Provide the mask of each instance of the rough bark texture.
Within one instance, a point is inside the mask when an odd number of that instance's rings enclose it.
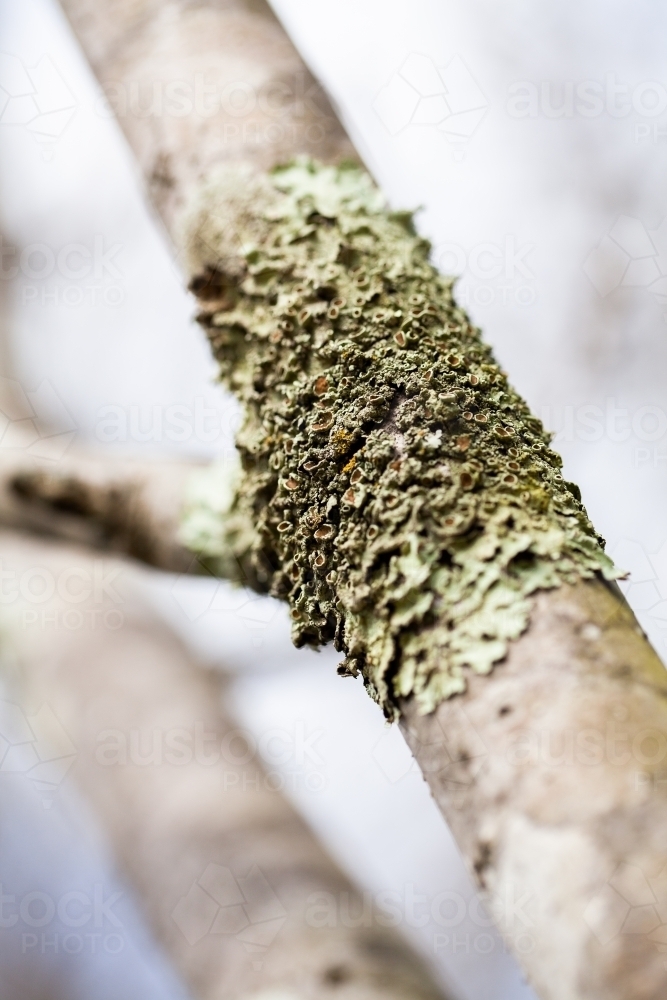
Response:
[[[173,634],[143,605],[133,569],[106,559],[104,563],[72,548],[40,543],[5,533],[0,538],[5,573],[24,574],[36,566],[59,581],[106,580],[106,590],[93,586],[87,600],[73,603],[58,596],[36,605],[19,598],[5,608],[3,655],[19,665],[19,695],[38,708],[47,703],[77,750],[71,773],[96,810],[120,864],[136,890],[149,921],[196,997],[209,1000],[278,996],[283,1000],[324,1000],[334,995],[342,1000],[435,1000],[443,996],[422,964],[396,934],[370,917],[357,927],[323,924],[313,905],[318,893],[334,894],[337,913],[363,914],[362,898],[327,855],[266,774],[248,738],[225,714],[223,680],[194,663]]]
[[[498,915],[528,974],[545,1000],[657,1000],[667,993],[667,961],[660,950],[665,942],[664,864],[667,811],[662,773],[667,742],[664,671],[618,594],[596,581],[542,593],[535,601],[529,630],[512,645],[508,659],[489,678],[471,677],[467,694],[442,703],[434,715],[420,718],[410,703],[403,706],[407,731],[434,792],[479,880],[520,900],[528,893],[537,906],[532,947],[524,949],[517,937],[514,910]],[[299,71],[299,61],[264,8],[249,4],[119,4],[66,0],[65,5],[103,83],[178,79],[216,64],[219,80],[245,80],[253,85]],[[141,117],[125,113],[119,119],[146,172],[151,192],[172,234],[177,232],[176,213],[198,177],[223,160],[247,160],[262,168],[305,150],[325,161],[348,151],[338,126],[332,123],[327,139],[313,149],[299,137],[273,144],[236,136],[225,143],[222,119]],[[545,733],[549,748],[574,742],[572,762],[557,766],[541,759]],[[609,726],[623,725],[627,757],[607,745]],[[537,736],[537,753],[525,746],[511,742],[526,727]],[[105,21],[112,10],[115,24],[110,33]],[[546,708],[544,715],[536,715],[536,704]]]
[[[197,571],[196,556],[179,541],[180,521],[188,481],[197,464],[175,460],[140,460],[107,454],[103,456],[73,447],[56,460],[34,458],[29,449],[32,440],[27,437],[24,448],[17,446],[0,450],[0,524],[68,540],[106,551],[121,552],[158,568],[173,572]]]

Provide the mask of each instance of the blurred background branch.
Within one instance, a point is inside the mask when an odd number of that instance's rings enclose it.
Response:
[[[173,572],[196,571],[198,565],[194,554],[183,546],[179,539],[180,521],[188,480],[198,464],[173,458],[141,460],[131,457],[111,456],[92,449],[73,446],[56,462],[30,455],[31,436],[17,432],[10,448],[0,451],[0,522],[6,526],[64,539],[101,550],[126,554],[154,567]]]
[[[34,603],[19,599],[4,620],[3,657],[14,662],[14,699],[41,711],[55,760],[71,757],[71,776],[92,807],[124,877],[129,881],[149,924],[195,998],[257,997],[270,989],[288,997],[328,997],[335,986],[347,997],[434,1000],[441,995],[425,967],[337,868],[261,766],[252,734],[229,717],[224,679],[199,665],[142,597],[136,571],[125,564],[5,533],[0,540],[5,577],[23,578],[36,568],[56,580],[92,581],[84,599],[73,605],[62,588],[40,606],[40,617],[70,621],[56,633],[33,626]],[[100,932],[126,934],[111,914]],[[350,918],[339,918],[339,900]],[[83,626],[71,628],[74,616]],[[12,936],[20,943],[18,926]]]

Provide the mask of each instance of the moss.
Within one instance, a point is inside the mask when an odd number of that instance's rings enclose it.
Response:
[[[392,717],[400,698],[414,694],[425,713],[466,686],[466,670],[487,674],[528,625],[532,592],[598,574],[616,575],[579,499],[579,490],[561,477],[561,459],[549,448],[549,436],[512,387],[476,328],[454,300],[451,281],[429,264],[429,244],[415,232],[410,214],[391,212],[366,173],[354,166],[328,167],[301,159],[262,176],[230,168],[209,180],[189,215],[192,286],[203,308],[200,316],[221,367],[221,380],[244,402],[245,419],[237,440],[243,471],[234,498],[203,547],[217,570],[229,574],[233,563],[246,583],[289,601],[295,645],[333,643],[346,654],[341,673],[362,675],[372,695]]]

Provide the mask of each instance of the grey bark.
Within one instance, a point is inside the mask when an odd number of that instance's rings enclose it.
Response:
[[[436,1000],[443,997],[427,969],[396,934],[377,920],[360,896],[266,774],[249,734],[239,730],[225,709],[225,683],[220,674],[206,671],[143,602],[135,568],[71,548],[2,533],[3,570],[20,576],[36,566],[61,582],[73,574],[77,585],[97,580],[86,599],[72,603],[58,593],[37,606],[19,596],[4,612],[2,652],[6,662],[13,662],[18,695],[37,708],[47,703],[77,751],[70,773],[94,808],[120,866],[133,885],[152,928],[197,998],[240,1000],[269,995],[291,1000],[324,1000],[334,994],[346,1000]],[[314,908],[324,892],[334,904],[334,920],[325,919]],[[358,927],[340,918],[348,912],[361,921]]]
[[[539,996],[561,1000],[654,1000],[664,996],[667,979],[667,801],[667,672],[616,589],[595,582],[539,594],[527,633],[511,646],[507,660],[488,677],[471,676],[466,694],[442,703],[430,717],[419,717],[408,702],[400,725],[477,881],[493,898],[501,930],[514,946]]]
[[[0,449],[0,523],[5,526],[71,541],[104,551],[119,552],[161,569],[173,572],[197,572],[198,565],[195,555],[184,547],[179,538],[180,517],[189,477],[197,467],[195,463],[179,460],[139,459],[90,451],[74,445],[57,461],[34,458],[28,449],[32,441],[27,438],[25,448]]]
[[[151,200],[178,246],[178,213],[193,186],[217,164],[228,161],[251,161],[257,169],[267,169],[302,152],[327,162],[357,157],[327,98],[298,55],[265,0],[117,0],[68,2],[62,4],[139,162]],[[174,113],[174,100],[168,106],[170,84],[193,104],[190,114]]]

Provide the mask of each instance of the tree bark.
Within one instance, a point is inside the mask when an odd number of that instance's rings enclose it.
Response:
[[[5,526],[66,540],[104,551],[123,553],[150,565],[171,572],[196,572],[199,567],[196,557],[180,540],[180,522],[190,477],[198,467],[196,463],[172,459],[135,459],[74,446],[56,460],[34,457],[29,450],[33,440],[26,436],[24,448],[14,438],[14,447],[0,450],[0,523]]]
[[[221,163],[233,161],[251,162],[260,171],[303,152],[327,163],[357,156],[322,90],[307,69],[264,0],[165,0],[69,0],[62,4],[141,167],[152,200],[180,252],[178,230],[179,212],[198,181]],[[176,103],[176,92],[184,103]]]
[[[400,726],[478,883],[489,892],[502,932],[515,948],[539,996],[561,1000],[656,1000],[665,994],[667,962],[667,804],[664,793],[667,756],[667,673],[615,586],[588,582],[538,594],[527,634],[511,645],[507,660],[488,677],[471,677],[467,693],[442,702],[432,716],[418,716],[412,703],[405,702]]]
[[[77,753],[70,772],[98,816],[120,866],[133,885],[152,928],[196,997],[202,1000],[245,1000],[270,994],[295,1000],[324,1000],[335,991],[351,1000],[437,1000],[443,996],[425,967],[394,931],[386,928],[328,856],[264,770],[250,733],[238,729],[225,711],[225,679],[195,663],[174,635],[143,603],[135,568],[63,546],[4,533],[0,536],[4,571],[18,580],[36,567],[59,583],[73,578],[90,592],[84,601],[68,602],[66,583],[48,600],[37,605],[20,596],[7,607],[3,627],[3,657],[14,664],[17,697],[38,710],[46,705],[69,738],[68,747],[53,746],[53,755]]]
[[[667,791],[661,775],[667,748],[664,670],[617,591],[598,580],[541,592],[532,602],[529,628],[511,644],[507,660],[488,677],[469,676],[467,693],[443,702],[432,716],[420,716],[410,700],[402,706],[406,734],[480,884],[500,894],[499,921],[529,977],[545,1000],[659,1000],[667,990],[665,880],[661,877],[665,862],[664,831],[667,827]],[[146,95],[152,86],[211,72],[220,89],[240,79],[258,89],[305,71],[266,7],[251,3],[118,4],[65,0],[65,6],[103,86],[123,96],[134,86]],[[258,143],[224,127],[232,124],[222,111],[205,120],[195,114],[177,120],[167,114],[146,119],[132,113],[129,103],[118,118],[145,171],[151,195],[175,241],[179,241],[178,211],[211,168],[227,161],[247,161],[262,169],[304,150],[325,161],[338,158],[350,148],[338,124],[328,112],[316,120],[326,131],[315,147],[299,129],[274,142],[265,128]],[[533,903],[531,947],[518,935],[520,921],[508,897]],[[293,101],[286,119],[299,125],[303,106]],[[564,764],[554,764],[551,747],[564,747]],[[267,123],[258,110],[243,120],[264,127]],[[115,23],[107,30],[112,9]]]

